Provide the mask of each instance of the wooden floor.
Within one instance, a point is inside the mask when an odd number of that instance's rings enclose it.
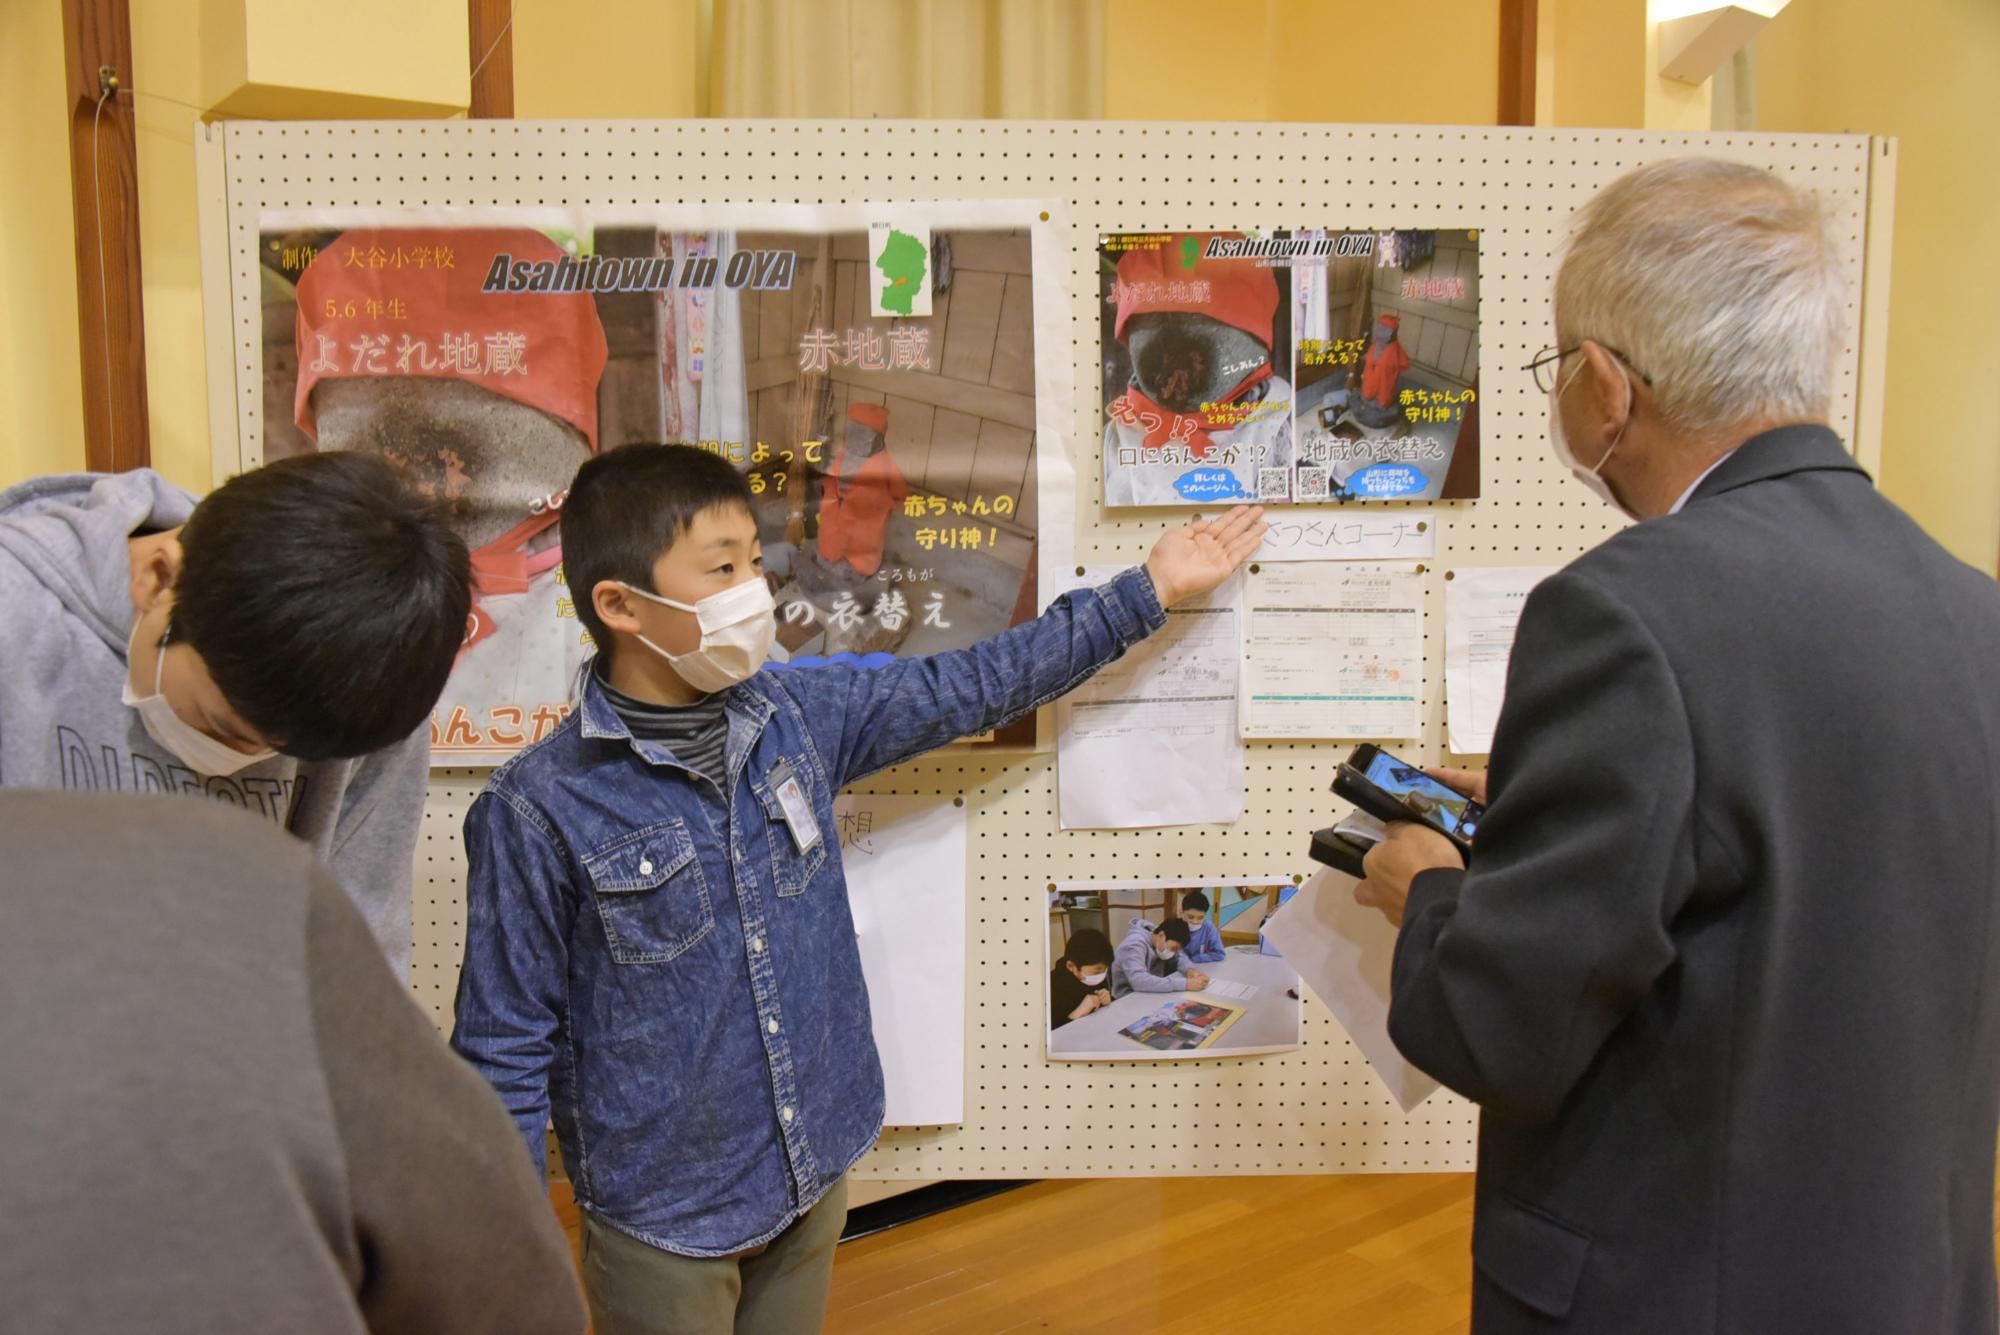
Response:
[[[840,1246],[826,1331],[831,1335],[998,1335],[1014,1331],[1097,1332],[1116,1329],[1190,1335],[1243,1330],[1269,1335],[1346,1330],[1392,1335],[1464,1331],[1468,1298],[1472,1178],[1465,1174],[1310,1177],[1127,1179],[1043,1182]],[[558,1210],[575,1241],[575,1209],[559,1185]]]
[[[1372,1175],[1047,1181],[840,1246],[826,1331],[831,1335],[991,1335],[1030,1331],[1084,1334],[1113,1330],[1183,1335],[1244,1331],[1272,1335],[1349,1331],[1380,1335],[1427,1335],[1466,1331],[1470,1281],[1471,1179],[1469,1174]],[[575,1209],[559,1185],[558,1210],[575,1239]]]
[[[1118,1330],[1200,1335],[1226,1331],[1276,1335],[1347,1330],[1378,1335],[1420,1335],[1466,1329],[1472,1178],[1455,1174],[1049,1181],[842,1246],[837,1259],[828,1333],[991,1335],[1020,1331],[1083,1332]]]

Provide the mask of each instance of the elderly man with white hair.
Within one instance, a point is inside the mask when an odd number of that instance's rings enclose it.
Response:
[[[1357,897],[1400,922],[1389,1029],[1407,1058],[1483,1107],[1474,1234],[1473,1331],[1861,1335],[1995,1330],[1993,1192],[2000,1060],[2000,588],[1950,556],[1874,488],[1827,423],[1847,302],[1826,221],[1810,196],[1748,166],[1689,159],[1645,167],[1612,184],[1580,213],[1556,283],[1556,345],[1536,360],[1555,455],[1605,500],[1640,521],[1537,587],[1522,616],[1488,776],[1440,772],[1491,804],[1466,867],[1450,843],[1416,825],[1400,826],[1370,855]]]

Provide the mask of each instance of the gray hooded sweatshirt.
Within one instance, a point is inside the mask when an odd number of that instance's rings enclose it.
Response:
[[[1185,949],[1180,949],[1171,957],[1162,956],[1155,947],[1153,938],[1160,926],[1142,918],[1133,921],[1115,953],[1112,971],[1112,991],[1115,999],[1135,991],[1155,993],[1185,991],[1188,985],[1185,973],[1189,966]]]
[[[150,739],[137,712],[121,702],[135,613],[130,596],[130,536],[177,527],[190,516],[196,500],[148,469],[117,475],[63,475],[38,478],[0,493],[0,755],[0,787],[182,794],[222,801],[262,815],[307,843],[331,867],[399,975],[407,978],[412,944],[411,903],[414,849],[427,789],[429,749],[428,728],[384,751],[356,760],[301,762],[279,755],[225,777],[199,775]]]

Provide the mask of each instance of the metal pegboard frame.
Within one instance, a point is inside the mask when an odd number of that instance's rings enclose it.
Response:
[[[1439,504],[1438,548],[1426,583],[1423,757],[1443,756],[1442,646],[1443,574],[1456,566],[1562,563],[1615,531],[1617,516],[1565,477],[1546,447],[1543,400],[1520,367],[1549,341],[1554,258],[1569,214],[1621,171],[1666,157],[1699,152],[1754,163],[1818,191],[1833,212],[1851,298],[1833,422],[1851,440],[1864,373],[1860,338],[1871,185],[1868,138],[1492,128],[846,120],[840,121],[232,123],[203,152],[221,154],[226,201],[208,201],[227,230],[228,276],[208,281],[210,346],[233,370],[238,439],[217,442],[219,475],[257,462],[260,428],[257,215],[276,208],[691,203],[1058,197],[1068,200],[1078,562],[1139,560],[1170,513],[1102,512],[1095,251],[1100,232],[1164,229],[1462,227],[1480,230],[1482,497]],[[1060,831],[1056,822],[1054,757],[941,754],[876,777],[867,791],[964,796],[970,814],[966,1121],[959,1127],[889,1133],[856,1175],[896,1179],[1463,1169],[1472,1163],[1476,1111],[1444,1092],[1404,1116],[1324,1009],[1310,1000],[1297,1053],[1162,1066],[1052,1064],[1043,1059],[1045,891],[1049,881],[1229,874],[1288,866],[1305,873],[1304,832],[1325,821],[1336,745],[1251,744],[1248,813],[1234,826],[1115,832]],[[457,770],[435,775],[417,860],[415,992],[442,1024],[448,1022],[463,931],[462,817],[484,776]]]

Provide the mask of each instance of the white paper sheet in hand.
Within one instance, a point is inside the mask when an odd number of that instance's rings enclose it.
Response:
[[[1170,610],[1167,625],[1057,704],[1059,817],[1062,828],[1123,828],[1233,822],[1242,816],[1246,798],[1245,751],[1237,728],[1240,597],[1241,579],[1237,576],[1206,598],[1191,600]],[[1063,583],[1058,592],[1102,584],[1118,573],[1113,567],[1093,567]]]
[[[1448,746],[1455,755],[1488,754],[1504,696],[1505,681],[1518,621],[1530,590],[1560,567],[1537,566],[1457,569],[1446,584],[1446,673]]]
[[[835,798],[835,819],[871,1008],[873,1033],[885,1072],[887,1126],[953,1126],[963,1122],[967,809],[937,797],[844,795]]]
[[[1387,1029],[1392,964],[1397,931],[1379,911],[1353,902],[1354,878],[1326,868],[1310,880],[1265,924],[1264,935],[1334,1015],[1406,1113],[1438,1089],[1438,1083],[1409,1064],[1394,1046]]]

